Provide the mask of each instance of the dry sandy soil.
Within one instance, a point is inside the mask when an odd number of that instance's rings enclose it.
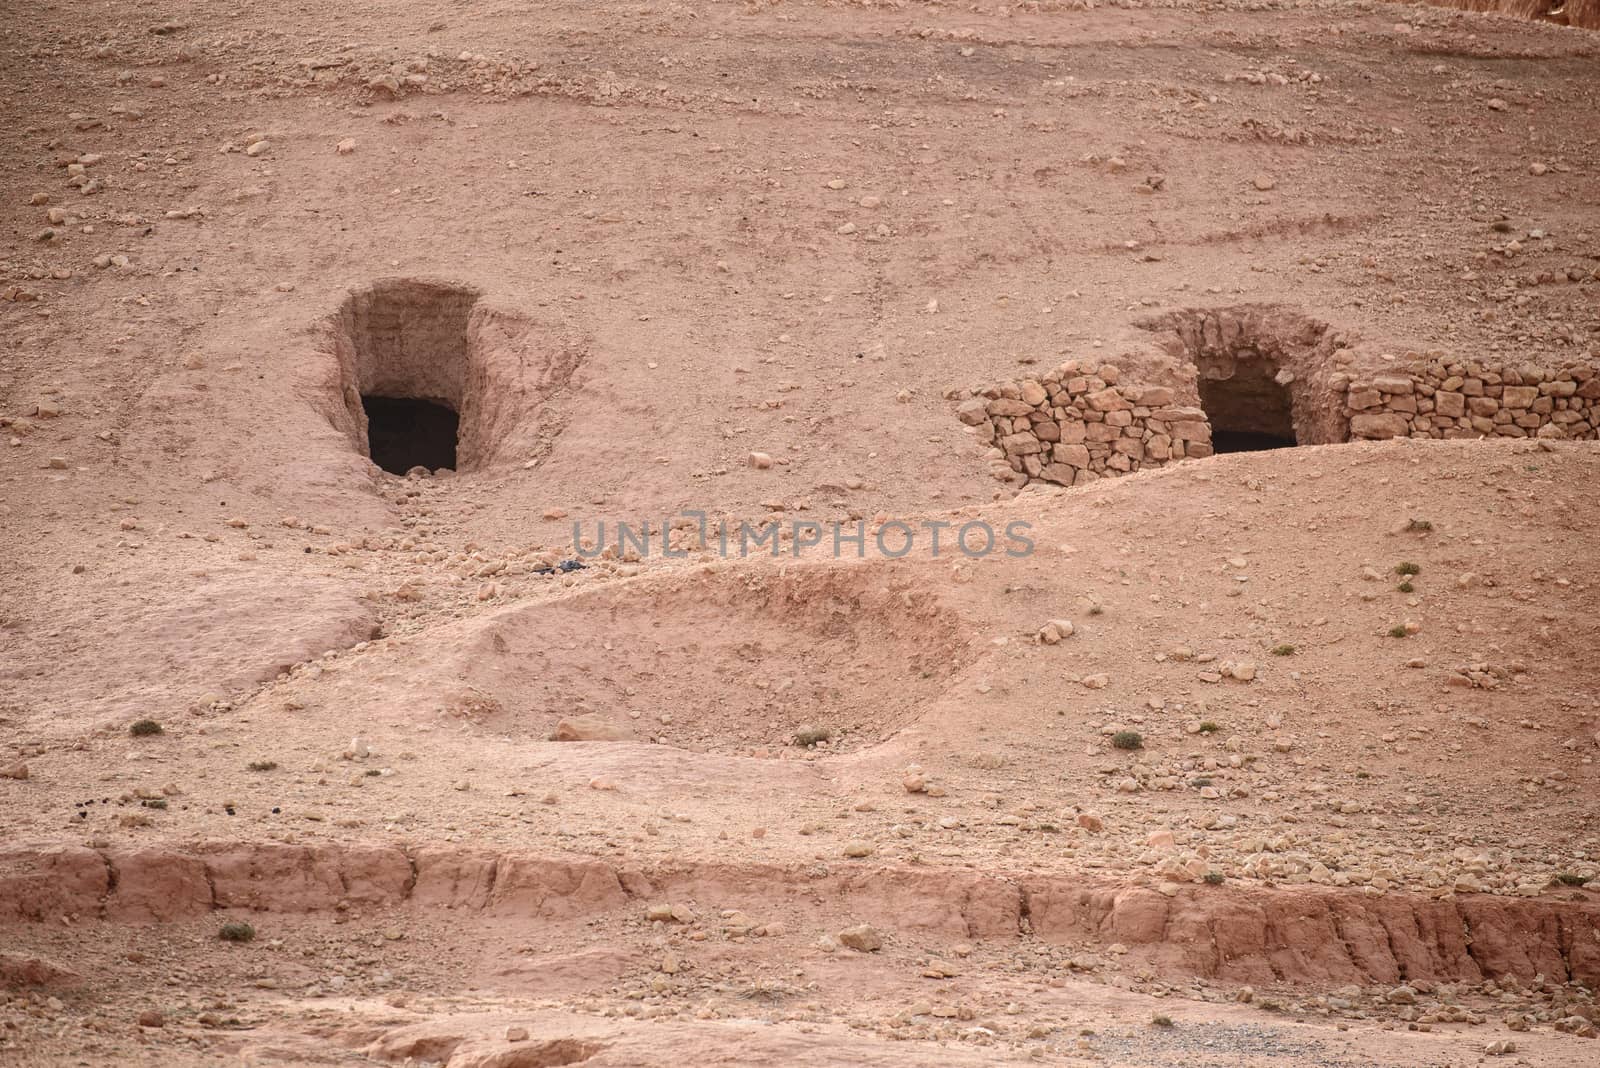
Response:
[[[1599,1062],[1600,890],[1600,691],[1600,446],[1589,440],[1401,440],[1217,455],[1069,489],[999,483],[955,407],[966,391],[1076,360],[1182,386],[1184,374],[1138,324],[1178,309],[1266,306],[1323,323],[1374,351],[1592,366],[1600,355],[1600,36],[1577,29],[1422,7],[1346,3],[1137,5],[715,2],[18,3],[0,44],[0,1064],[448,1064],[453,1068],[655,1064],[1568,1065]],[[550,572],[601,519],[659,526],[688,509],[739,521],[1028,523],[1031,555],[793,553],[722,556],[680,528],[672,544]],[[460,471],[397,476],[370,463],[358,382],[445,374],[462,415]]]

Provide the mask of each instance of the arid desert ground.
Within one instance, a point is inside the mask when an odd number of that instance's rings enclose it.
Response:
[[[0,21],[0,1065],[653,1065],[1562,1066],[1600,1062],[1600,32],[1525,18],[1366,2],[1015,3],[458,0],[13,3]]]

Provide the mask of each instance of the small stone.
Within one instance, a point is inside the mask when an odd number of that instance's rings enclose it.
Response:
[[[245,150],[246,155],[253,158],[261,156],[270,151],[272,147],[270,141],[264,139],[255,142],[247,146]]]
[[[883,938],[880,932],[872,926],[863,924],[840,931],[836,936],[839,943],[851,949],[864,953],[878,951],[883,946]]]
[[[1276,181],[1272,176],[1262,173],[1257,175],[1252,179],[1254,188],[1260,191],[1269,191],[1274,189],[1276,185]]]
[[[1536,176],[1542,176],[1548,173],[1549,167],[1545,164],[1541,162],[1535,162],[1530,164],[1529,169],[1530,174]]]
[[[875,851],[870,843],[859,840],[853,840],[845,844],[843,851],[845,857],[858,859],[868,857]]]
[[[140,1027],[149,1028],[161,1028],[165,1026],[165,1019],[163,1014],[156,1010],[144,1010],[138,1015],[137,1022]]]
[[[1099,816],[1089,813],[1080,813],[1077,817],[1076,823],[1079,827],[1092,832],[1100,832],[1103,828],[1103,820]]]
[[[748,455],[748,463],[750,467],[759,470],[763,470],[770,469],[773,464],[772,458],[768,453],[753,451]]]
[[[1057,644],[1066,637],[1070,637],[1074,632],[1073,622],[1063,619],[1048,620],[1035,636],[1041,644],[1052,645]]]
[[[338,142],[336,146],[336,153],[340,155],[347,155],[353,153],[356,147],[356,141],[352,138],[347,138]]]
[[[1496,111],[1503,111],[1507,110],[1508,106],[1507,102],[1500,98],[1491,98],[1486,102],[1489,109]]]
[[[505,1041],[514,1043],[528,1041],[529,1033],[526,1027],[518,1026],[510,1026],[506,1028],[504,1035]]]
[[[0,769],[0,778],[5,778],[17,780],[27,780],[30,774],[28,766],[25,762],[17,762]]]
[[[630,740],[633,736],[632,728],[597,714],[592,713],[560,718],[549,739],[560,742],[612,742]]]
[[[927,783],[926,779],[923,775],[916,773],[912,773],[905,776],[902,782],[904,789],[910,793],[924,793],[927,789]]]

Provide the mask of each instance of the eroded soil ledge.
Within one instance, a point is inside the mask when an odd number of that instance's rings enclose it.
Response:
[[[1305,887],[1154,887],[1020,874],[1008,877],[890,867],[830,871],[759,865],[693,865],[645,870],[605,862],[447,847],[337,846],[200,843],[187,850],[107,850],[65,846],[15,847],[0,852],[0,923],[49,921],[61,917],[140,923],[188,919],[216,910],[298,913],[353,908],[431,907],[480,912],[491,916],[561,920],[588,917],[635,904],[688,900],[720,908],[781,892],[796,911],[815,910],[818,896],[891,931],[948,939],[1038,938],[1052,942],[1120,943],[1147,965],[1168,972],[1234,981],[1369,982],[1478,980],[1506,975],[1600,982],[1600,901],[1588,893],[1532,899],[1473,894],[1437,897]]]

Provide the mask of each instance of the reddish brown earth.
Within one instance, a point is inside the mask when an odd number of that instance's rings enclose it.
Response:
[[[1140,325],[1190,308],[1274,307],[1382,352],[1561,366],[1600,362],[1600,37],[1574,28],[1414,6],[845,4],[112,4],[20,4],[0,46],[0,840],[0,1063],[593,1065],[704,1064],[1579,1065],[1600,1057],[1600,833],[1597,829],[1600,444],[1552,439],[1340,444],[1212,457],[1068,489],[1000,484],[955,409],[963,391],[1083,360],[1156,382],[1193,376]],[[739,521],[1028,523],[1030,556],[803,552],[723,558],[684,523],[674,547],[549,574],[600,521],[660,524],[689,510]],[[385,374],[448,399],[461,411],[460,472],[395,477],[370,463],[360,390]]]

